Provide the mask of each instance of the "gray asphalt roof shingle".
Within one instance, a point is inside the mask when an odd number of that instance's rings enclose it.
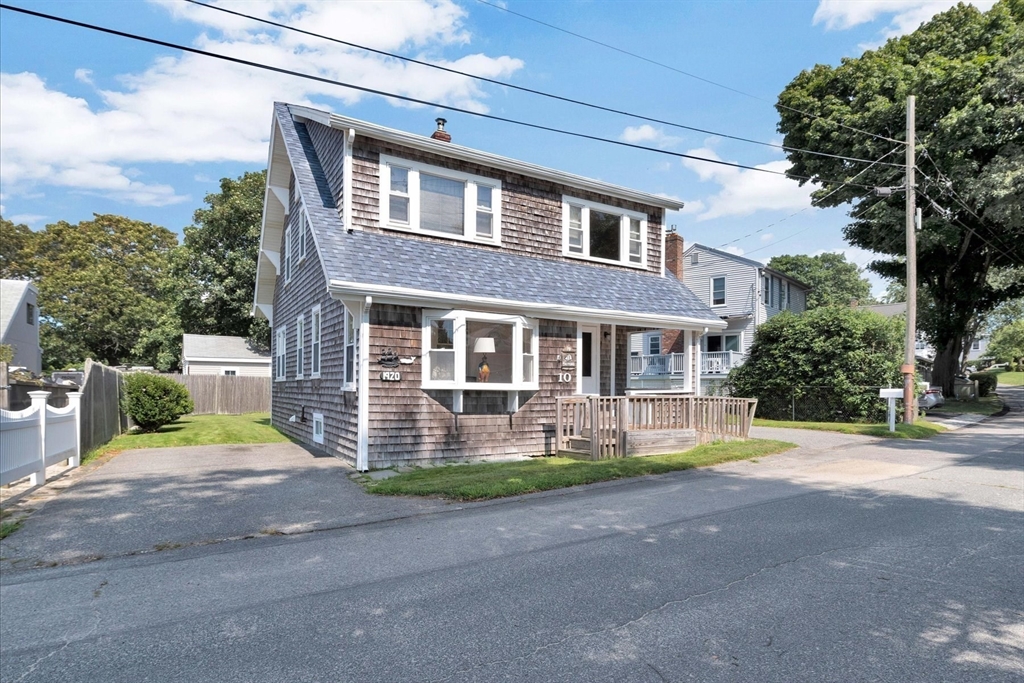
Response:
[[[345,230],[305,124],[293,120],[287,106],[279,103],[275,109],[299,189],[303,197],[328,279],[370,285],[380,285],[424,290],[450,295],[496,298],[508,301],[719,321],[719,317],[676,278],[595,265],[515,255],[492,249],[412,239],[398,235]]]

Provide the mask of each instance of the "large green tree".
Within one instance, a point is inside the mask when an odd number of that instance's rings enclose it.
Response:
[[[0,279],[30,279],[33,275],[32,264],[35,247],[35,234],[27,225],[14,223],[0,217]]]
[[[807,305],[808,309],[826,306],[849,306],[853,300],[863,304],[872,302],[870,295],[871,289],[870,282],[861,276],[859,266],[846,260],[844,254],[832,253],[823,253],[817,256],[799,255],[783,255],[774,257],[768,262],[769,267],[796,279],[812,287],[807,296]]]
[[[879,201],[873,196],[871,186],[901,186],[901,170],[883,164],[903,161],[906,96],[917,95],[916,128],[920,175],[917,190],[925,215],[918,233],[918,283],[922,293],[918,316],[920,327],[937,350],[933,381],[950,394],[969,327],[1004,301],[1024,295],[1024,282],[1020,277],[1005,285],[989,275],[1024,264],[1024,111],[1024,0],[1002,0],[986,13],[962,4],[934,17],[916,31],[833,67],[821,64],[798,75],[779,96],[780,130],[787,146],[864,159],[877,159],[894,150],[883,163],[866,169],[866,164],[790,150],[791,174],[809,177],[821,185],[815,196],[823,207],[855,202],[844,236],[853,244],[888,256],[868,266],[883,276],[902,282],[905,278],[904,196],[899,192]],[[881,139],[860,131],[867,131],[890,139]],[[855,178],[855,185],[838,182]]]
[[[185,228],[182,248],[175,257],[172,270],[180,288],[177,311],[182,329],[189,333],[240,336],[249,338],[256,346],[269,348],[269,328],[265,320],[253,318],[251,314],[255,284],[266,177],[265,171],[247,173],[236,179],[222,178],[219,192],[205,196],[206,207],[195,211],[192,226]]]
[[[35,235],[31,269],[39,287],[40,335],[44,367],[61,367],[79,363],[88,356],[111,365],[133,360],[133,349],[144,332],[154,327],[168,307],[164,283],[170,254],[177,244],[176,234],[162,227],[114,215],[96,214],[93,220],[72,224],[63,221],[48,225]]]

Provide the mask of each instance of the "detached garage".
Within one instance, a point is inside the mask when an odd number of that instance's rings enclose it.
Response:
[[[240,337],[184,334],[183,338],[182,353],[182,375],[225,375],[271,377],[271,356],[269,352],[253,348],[245,338]]]

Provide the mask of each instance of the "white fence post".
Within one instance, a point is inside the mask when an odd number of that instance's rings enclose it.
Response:
[[[35,486],[44,484],[46,480],[46,469],[45,458],[46,454],[45,443],[46,405],[50,392],[42,391],[27,392],[31,400],[31,407],[38,415],[38,470],[34,472],[30,475],[30,485]]]
[[[68,463],[70,467],[78,467],[81,463],[81,406],[82,392],[69,392],[67,395],[69,405],[73,408],[75,419],[75,435],[74,456],[68,459]]]

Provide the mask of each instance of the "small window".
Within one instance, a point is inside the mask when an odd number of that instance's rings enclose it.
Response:
[[[304,208],[300,207],[299,216],[298,239],[299,243],[298,254],[298,262],[305,260],[307,247],[306,248],[308,225]]]
[[[980,350],[980,341],[975,339],[972,343],[972,350]]]
[[[282,248],[284,252],[283,257],[283,269],[286,284],[291,281],[291,260],[292,252],[289,241],[290,237],[290,228],[285,228]]]
[[[646,215],[616,207],[567,196],[563,196],[563,255],[641,267],[646,263],[645,243],[648,226]]]
[[[788,297],[787,299],[788,283],[780,282],[779,295],[780,299],[779,302],[779,306],[780,310],[785,310],[787,307]]]
[[[770,304],[770,280],[768,276],[763,276],[762,281],[763,297],[762,295],[763,302],[766,306]]]
[[[304,318],[301,314],[296,321],[296,348],[297,352],[296,363],[296,379],[303,379],[304,375]]]
[[[321,307],[318,305],[312,308],[311,315],[311,377],[316,378],[320,377],[321,369]]]
[[[710,353],[718,353],[722,351],[722,335],[710,335],[706,337],[706,351]]]
[[[690,264],[691,266],[700,264],[699,263],[699,253],[695,251],[691,254],[690,260]]]
[[[740,335],[725,335],[725,351],[740,352]]]
[[[224,376],[237,376],[238,372],[236,368],[222,368],[221,375]]]
[[[568,246],[570,253],[583,254],[583,239],[582,216],[583,211],[582,207],[574,205],[570,205],[569,210],[569,227]]]
[[[629,261],[638,264],[642,263],[643,250],[641,224],[638,219],[629,217]]]
[[[290,250],[293,253],[292,268],[302,261],[301,241],[302,229],[302,222],[300,218],[299,225],[290,228],[291,241]],[[303,215],[301,207],[300,206],[299,211],[300,217]]]
[[[648,355],[661,355],[661,335],[653,335],[648,338]]]
[[[725,305],[726,301],[726,278],[722,276],[718,277],[712,278],[712,305],[715,306]]]
[[[356,353],[357,328],[354,317],[350,311],[346,307],[345,312],[345,334],[344,383],[349,386],[354,385],[355,379],[354,365]]]
[[[318,413],[313,413],[312,434],[314,443],[323,445],[324,441],[324,418],[322,414]]]
[[[28,325],[35,325],[36,314],[35,313],[35,306],[31,303],[26,302],[26,321]]]
[[[493,191],[491,187],[482,185],[478,185],[477,189],[476,232],[477,236],[489,239],[493,237]]]
[[[284,380],[286,376],[286,359],[287,333],[286,326],[283,326],[277,330],[275,346],[276,372],[276,380]]]

